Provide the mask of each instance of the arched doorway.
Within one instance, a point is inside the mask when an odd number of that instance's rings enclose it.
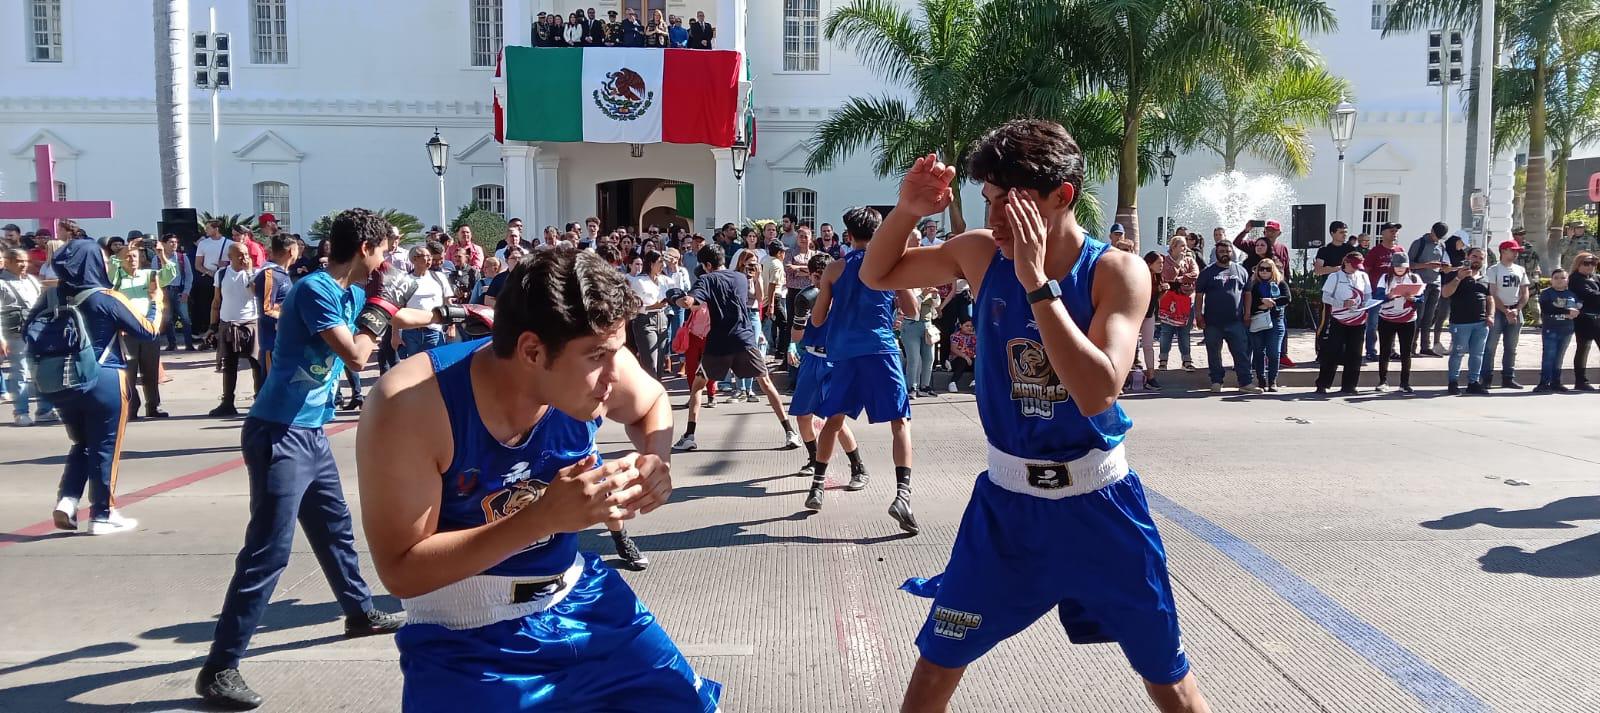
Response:
[[[653,223],[666,232],[670,225],[679,225],[692,230],[694,197],[694,185],[682,181],[660,178],[634,178],[596,183],[596,216],[600,218],[603,227],[606,231],[624,225],[637,235]]]

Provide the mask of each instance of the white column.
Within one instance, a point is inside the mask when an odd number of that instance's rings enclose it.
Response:
[[[502,32],[503,44],[509,46],[530,46],[532,42],[531,33],[532,19],[537,10],[533,8],[537,0],[509,0],[503,4],[502,13]]]
[[[1477,108],[1479,117],[1476,136],[1467,138],[1477,143],[1476,165],[1464,168],[1474,173],[1474,184],[1487,192],[1494,161],[1492,142],[1492,102],[1495,66],[1501,54],[1495,30],[1496,1],[1484,0],[1481,4],[1479,36],[1476,40],[1483,48],[1480,54],[1480,65],[1474,69],[1478,78]],[[1508,206],[1506,216],[1509,221],[1510,211]]]
[[[745,37],[747,0],[716,0],[716,16],[711,20],[717,29],[713,45],[714,49],[729,49],[745,53]]]
[[[729,222],[738,225],[739,213],[739,200],[738,185],[733,173],[732,164],[731,149],[723,148],[710,148],[714,160],[714,203],[712,212],[717,228]]]
[[[539,147],[521,141],[508,141],[502,148],[502,157],[505,187],[506,210],[509,217],[523,217],[529,228],[524,235],[537,235],[537,230],[543,229],[534,212],[537,206],[535,184],[535,158],[539,152]]]
[[[1509,238],[1512,227],[1512,220],[1514,193],[1514,176],[1515,162],[1512,153],[1503,153],[1495,157],[1490,169],[1487,216],[1485,223],[1486,235],[1476,245],[1484,247],[1495,244],[1501,240]]]
[[[534,162],[536,170],[534,214],[537,218],[536,224],[541,231],[545,225],[553,225],[560,229],[563,223],[572,220],[582,220],[587,216],[563,216],[561,212],[559,167],[562,158],[552,150],[547,148],[539,150]]]

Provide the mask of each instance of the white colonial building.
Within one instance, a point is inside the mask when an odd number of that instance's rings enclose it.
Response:
[[[210,7],[233,40],[233,87],[220,95],[220,138],[212,144],[208,91],[190,92],[192,207],[229,213],[273,212],[293,231],[304,231],[315,218],[350,206],[402,209],[432,224],[439,213],[436,182],[423,147],[436,127],[450,144],[446,213],[470,201],[541,227],[601,214],[614,224],[683,219],[701,230],[736,218],[740,207],[727,149],[698,145],[557,144],[499,143],[493,137],[492,103],[496,57],[503,43],[527,44],[537,13],[632,8],[689,16],[701,10],[718,29],[716,47],[746,52],[759,142],[744,179],[746,217],[774,217],[788,211],[817,222],[833,220],[850,204],[892,204],[896,184],[872,176],[865,154],[824,174],[806,174],[804,144],[814,125],[848,97],[892,91],[855,55],[821,38],[822,21],[841,0],[197,0],[189,5],[190,30],[205,30]],[[0,0],[0,201],[33,198],[33,145],[53,145],[57,195],[75,200],[114,200],[117,216],[85,223],[93,233],[155,228],[161,206],[155,120],[155,33],[151,2],[120,0]],[[1465,134],[1461,100],[1452,95],[1449,176],[1440,177],[1440,97],[1424,80],[1425,34],[1382,38],[1375,21],[1385,4],[1368,0],[1333,0],[1341,29],[1314,39],[1335,72],[1351,80],[1360,114],[1348,160],[1344,205],[1328,213],[1362,227],[1393,219],[1419,231],[1438,218],[1458,222],[1459,204],[1440,207],[1440,179],[1458,196]],[[1337,169],[1328,132],[1319,128],[1313,174],[1293,182],[1300,203],[1333,203]],[[1173,191],[1222,166],[1215,156],[1179,157]],[[1164,194],[1158,180],[1140,191],[1141,223],[1153,234]],[[969,217],[981,215],[977,189],[964,190]]]

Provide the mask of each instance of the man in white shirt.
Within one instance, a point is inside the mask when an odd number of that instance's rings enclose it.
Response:
[[[203,319],[210,314],[214,298],[216,272],[228,262],[228,246],[232,242],[223,236],[221,221],[211,220],[205,223],[205,235],[196,242],[194,253],[194,282],[190,290],[191,304],[191,314]],[[204,332],[209,325],[205,323],[200,323],[193,326],[193,331],[197,333]]]
[[[235,399],[238,366],[241,359],[247,360],[251,369],[255,393],[260,391],[263,376],[260,361],[256,356],[256,322],[259,314],[253,288],[257,268],[252,263],[247,246],[234,242],[227,251],[228,263],[215,272],[216,287],[209,314],[223,372],[223,391],[220,405],[208,413],[214,417],[236,416]]]
[[[27,316],[40,300],[43,289],[39,279],[28,272],[29,258],[27,251],[20,248],[5,249],[5,270],[0,273],[0,358],[9,358],[8,376],[13,400],[14,426],[30,426],[36,419],[29,414],[29,406],[35,395],[30,372],[25,358],[22,327]],[[49,402],[39,398],[38,421],[56,420]]]
[[[773,241],[766,246],[767,257],[761,261],[761,282],[766,286],[767,294],[763,296],[762,304],[766,310],[767,320],[770,330],[767,336],[773,355],[780,358],[786,355],[790,334],[790,328],[788,320],[788,298],[787,279],[784,263],[787,247],[780,241]]]
[[[428,311],[452,302],[451,297],[453,293],[448,278],[443,271],[432,269],[434,256],[427,245],[417,245],[410,250],[411,271],[417,282],[417,288],[404,307]],[[446,343],[443,325],[430,324],[424,327],[401,330],[399,334],[399,356],[403,359]]]
[[[925,247],[937,246],[945,241],[938,237],[939,222],[931,218],[923,220],[919,225],[920,237],[920,246]]]
[[[1517,263],[1518,254],[1524,250],[1521,244],[1514,239],[1501,242],[1498,247],[1498,263],[1486,269],[1485,276],[1491,287],[1489,299],[1491,319],[1478,381],[1486,387],[1491,386],[1496,348],[1503,340],[1502,388],[1515,389],[1522,388],[1515,378],[1516,355],[1522,323],[1522,309],[1527,303],[1530,293],[1530,283],[1525,269]]]

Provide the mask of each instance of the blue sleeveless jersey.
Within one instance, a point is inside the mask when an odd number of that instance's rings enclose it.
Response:
[[[518,446],[508,446],[496,441],[481,421],[471,384],[469,368],[475,351],[489,342],[487,338],[437,347],[428,352],[451,424],[454,456],[441,481],[442,494],[438,530],[449,531],[473,528],[511,515],[537,500],[557,472],[595,452],[595,435],[602,420],[580,421],[550,407]],[[577,554],[577,534],[563,533],[531,544],[484,573],[492,575],[515,576],[553,576],[570,568]]]
[[[1091,449],[1108,450],[1121,443],[1132,422],[1118,404],[1092,418],[1082,415],[1049,362],[1025,291],[1016,276],[1014,264],[997,250],[983,279],[973,310],[977,336],[976,393],[980,419],[991,445],[1014,456],[1062,463],[1081,457]],[[1087,333],[1093,313],[1091,291],[1095,267],[1109,245],[1086,236],[1081,254],[1069,273],[1057,278],[1065,308],[1078,327]]]
[[[831,301],[826,321],[829,326],[826,334],[828,358],[834,362],[865,355],[895,353],[899,351],[893,330],[895,297],[893,291],[871,290],[860,281],[859,273],[865,250],[858,250],[844,257],[845,266],[842,273],[832,286]]]

